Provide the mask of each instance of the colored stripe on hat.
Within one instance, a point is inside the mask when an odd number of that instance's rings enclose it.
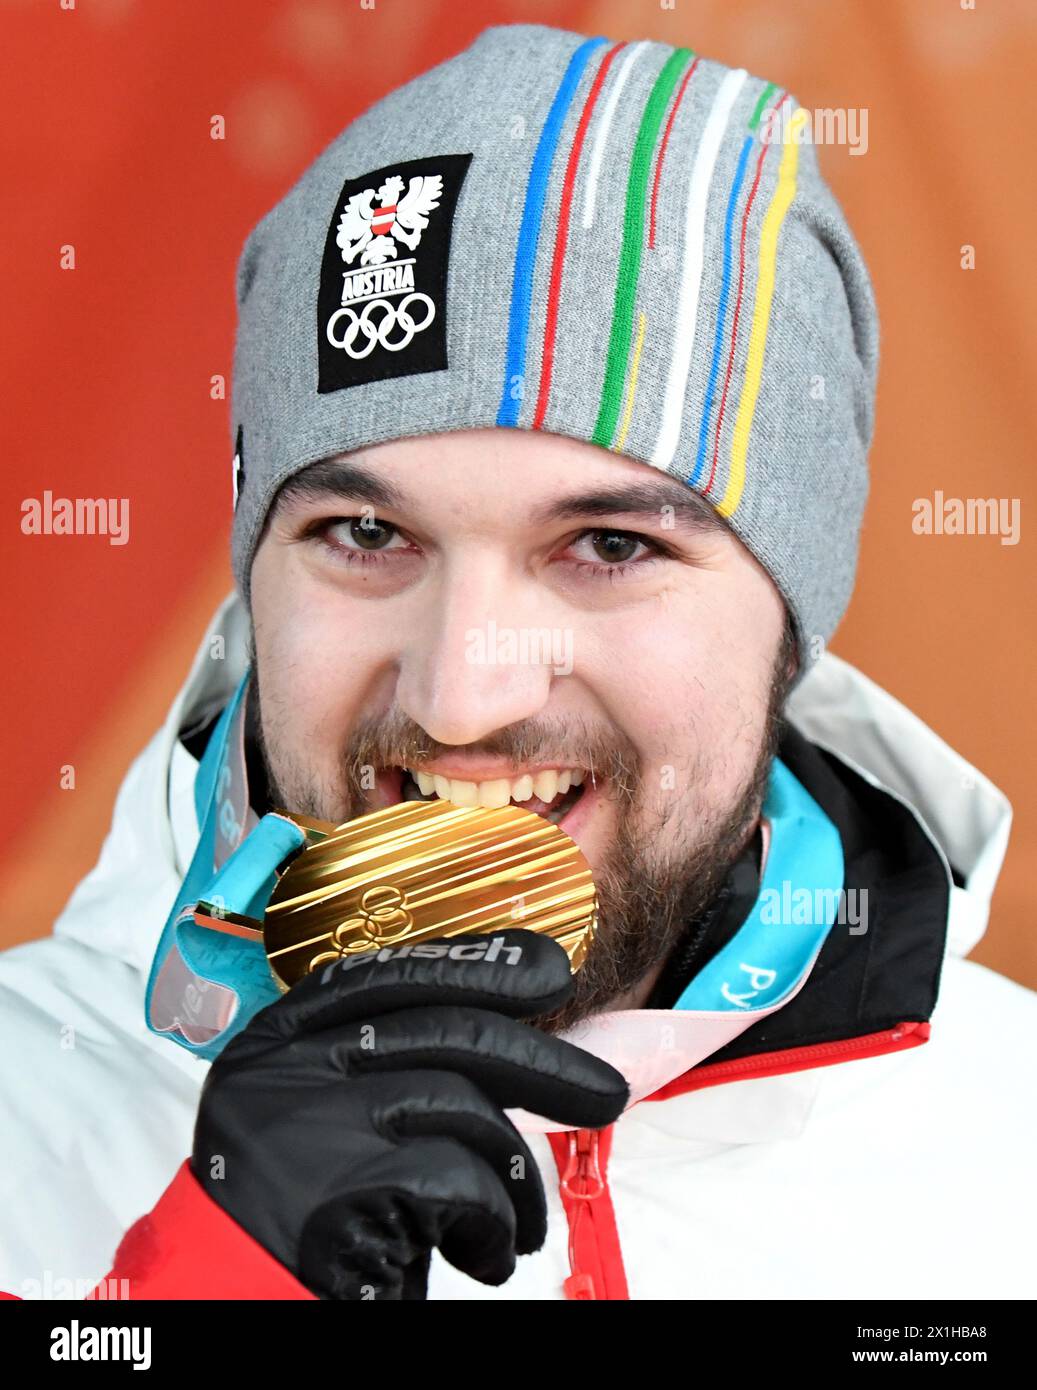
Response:
[[[676,310],[672,352],[664,395],[660,430],[649,461],[655,466],[666,470],[672,461],[679,440],[693,352],[704,259],[705,228],[710,188],[723,137],[735,102],[747,77],[745,69],[728,71],[721,83],[709,114],[696,154],[688,186],[685,219],[684,256]]]
[[[688,84],[699,64],[697,56],[684,76],[669,114],[657,157],[654,177],[652,183],[652,192],[650,206],[648,247],[653,250],[655,243],[656,215],[658,193],[665,156],[674,122]]]
[[[643,248],[646,194],[651,171],[652,155],[669,100],[677,83],[680,71],[694,56],[689,49],[679,48],[672,53],[654,82],[642,116],[630,165],[624,214],[624,227],[616,283],[612,322],[606,361],[605,376],[596,424],[591,438],[593,442],[606,447],[611,445],[621,407],[630,352],[635,302]]]
[[[576,173],[587,130],[607,74],[617,54],[625,45],[621,42],[614,45],[605,56],[594,79],[582,111],[568,159],[562,189],[549,285],[540,384],[532,428],[537,429],[542,427],[550,397],[558,312]]]
[[[784,135],[784,148],[776,187],[762,225],[753,318],[746,358],[746,374],[733,431],[729,477],[724,494],[716,509],[721,516],[731,516],[739,505],[744,487],[748,443],[760,387],[775,277],[777,242],[786,214],[795,194],[798,165],[798,135],[809,114],[801,106],[795,112]]]
[[[730,284],[731,254],[731,231],[736,207],[753,138],[747,135],[743,143],[725,214],[723,240],[722,277],[713,350],[702,415],[696,461],[689,481],[692,487],[697,486],[704,468],[704,460],[709,419],[711,415],[719,363]]]
[[[572,54],[543,126],[531,168],[520,226],[513,277],[504,380],[496,424],[500,426],[517,426],[520,412],[532,294],[532,283],[538,243],[551,168],[563,125],[582,75],[593,52],[608,41],[604,36],[584,40]]]
[[[674,122],[690,80],[700,61],[697,57],[685,73],[671,107],[656,158],[649,213],[648,249],[653,251],[655,243],[656,213],[658,193],[666,152]],[[626,402],[619,430],[612,447],[615,452],[621,451],[626,441],[635,402],[640,361],[646,325],[646,316],[642,311],[630,369]]]
[[[674,98],[655,160],[655,174],[652,178],[652,200],[648,213],[648,250],[655,248],[655,212],[659,197],[659,184],[663,176],[663,163],[670,140],[670,132],[692,75],[700,61],[696,58],[685,73]],[[645,340],[645,314],[642,312],[630,367],[630,381],[627,386],[627,402],[620,425],[620,430],[612,447],[618,454],[627,440],[631,417],[634,412],[634,399],[637,394],[638,367],[641,362],[641,350]]]
[[[738,282],[731,331],[724,385],[718,410],[710,475],[704,491],[704,495],[711,491],[715,477],[727,398],[734,362],[743,292],[745,264],[745,252],[748,222],[760,182],[767,144],[763,143],[757,160],[755,175],[742,217],[740,245]],[[772,117],[788,98],[788,93],[783,92],[772,109]],[[770,83],[757,106],[757,112],[772,85]]]
[[[592,147],[585,193],[582,226],[588,230],[593,224],[598,186],[604,151],[618,101],[634,63],[648,45],[648,41],[642,40],[635,45],[626,56],[617,72],[616,78],[605,104]]]
[[[767,83],[760,95],[749,122],[749,132],[744,139],[725,214],[723,240],[722,277],[712,355],[703,409],[695,464],[688,482],[693,488],[699,485],[703,473],[709,423],[711,417],[724,333],[728,298],[730,289],[732,227],[754,134],[766,101],[775,89],[773,83]],[[740,274],[744,263],[744,238],[743,234],[743,258],[740,262]]]
[[[616,441],[612,447],[617,452],[621,451],[626,439],[630,423],[637,386],[639,367],[646,325],[646,313],[640,312],[639,325],[631,366],[627,402],[620,428]]]

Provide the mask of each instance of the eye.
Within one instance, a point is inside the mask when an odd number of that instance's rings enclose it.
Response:
[[[359,517],[339,517],[323,518],[310,524],[303,533],[303,537],[317,542],[332,558],[342,563],[369,566],[388,563],[386,552],[399,557],[409,555],[415,548],[392,523],[367,515]]]
[[[639,547],[643,544],[637,537],[624,532],[614,531],[596,531],[589,534],[590,545],[596,557],[605,563],[616,564],[626,563],[633,559]]]
[[[399,532],[394,525],[389,525],[388,521],[379,521],[377,517],[346,517],[341,521],[332,521],[326,532],[340,544],[353,542],[360,550],[385,550],[393,539]]]
[[[583,532],[571,543],[570,551],[581,569],[588,574],[615,577],[634,571],[642,572],[654,561],[666,553],[660,545],[637,534],[615,529],[596,529]]]

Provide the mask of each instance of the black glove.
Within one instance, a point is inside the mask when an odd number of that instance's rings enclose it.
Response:
[[[546,1201],[536,1161],[503,1109],[516,1106],[572,1126],[595,1129],[613,1122],[627,1106],[628,1086],[619,1071],[581,1049],[520,1020],[558,1008],[573,989],[568,959],[556,941],[525,929],[508,929],[489,937],[454,938],[354,957],[307,976],[278,1001],[259,1012],[212,1064],[201,1094],[190,1167],[209,1195],[313,1293],[332,1299],[421,1299],[426,1296],[430,1251],[436,1246],[451,1264],[484,1284],[503,1284],[513,1272],[517,1255],[540,1249],[546,1235]]]

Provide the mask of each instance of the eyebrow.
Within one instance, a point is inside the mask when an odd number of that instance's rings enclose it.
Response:
[[[664,508],[672,508],[675,519],[686,531],[700,533],[729,530],[725,523],[705,500],[688,486],[678,481],[661,480],[657,483],[640,483],[570,495],[535,509],[531,517],[534,524],[585,517],[606,517],[618,514],[661,517],[665,515]]]
[[[662,518],[666,508],[672,508],[676,522],[685,532],[701,534],[729,529],[708,502],[684,483],[668,477],[657,482],[638,483],[571,494],[533,509],[529,518],[533,526],[586,517],[605,518],[618,515]],[[289,478],[278,493],[275,504],[276,510],[311,500],[334,497],[402,511],[407,510],[408,500],[403,492],[389,481],[357,463],[331,458],[313,464]]]
[[[360,465],[337,459],[326,459],[305,468],[288,479],[277,494],[275,508],[279,510],[301,502],[332,497],[353,501],[367,502],[373,505],[400,510],[405,510],[406,497],[395,485]]]

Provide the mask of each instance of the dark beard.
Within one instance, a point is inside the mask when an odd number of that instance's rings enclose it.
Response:
[[[637,985],[673,951],[689,923],[703,915],[723,886],[730,868],[747,843],[757,825],[777,740],[768,734],[754,770],[735,806],[709,831],[666,861],[652,851],[658,837],[652,834],[635,835],[623,821],[606,864],[594,874],[599,904],[598,929],[583,965],[574,976],[574,990],[566,1003],[554,1012],[528,1020],[549,1033],[562,1033],[591,1015],[607,1009],[611,1002]]]
[[[542,723],[512,726],[481,742],[481,751],[506,755],[519,765],[556,754],[560,747],[573,751],[566,761],[594,769],[608,778],[619,826],[608,859],[594,874],[599,906],[597,929],[568,1001],[557,1010],[528,1020],[550,1034],[566,1031],[635,987],[672,952],[689,923],[703,915],[721,889],[730,868],[751,837],[758,821],[779,739],[783,707],[794,676],[795,636],[788,621],[773,672],[766,718],[756,762],[735,803],[664,858],[654,851],[667,817],[653,828],[637,830],[638,789],[637,752],[628,741],[579,729],[553,729]],[[370,766],[417,766],[449,751],[397,713],[358,725],[346,754],[346,814],[329,813],[326,794],[293,771],[298,790],[290,802],[274,775],[261,721],[258,678],[254,675],[248,700],[247,735],[264,785],[264,807],[278,807],[326,820],[349,821],[368,809],[361,776]]]
[[[758,823],[780,737],[785,702],[795,678],[797,665],[795,628],[788,615],[772,673],[767,710],[756,764],[734,805],[694,842],[663,860],[653,850],[658,835],[632,833],[628,819],[621,818],[615,844],[605,866],[594,876],[599,896],[599,928],[582,968],[575,974],[573,994],[559,1010],[530,1020],[545,1031],[558,1033],[607,1008],[611,1002],[644,980],[647,974],[670,956],[689,924],[703,917],[725,883],[729,870],[749,842]]]

